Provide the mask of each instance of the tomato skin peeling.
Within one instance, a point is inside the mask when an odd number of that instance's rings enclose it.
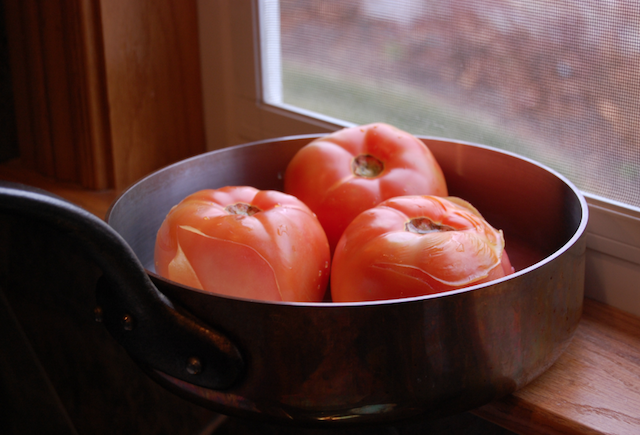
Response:
[[[316,139],[300,149],[289,163],[284,174],[284,193],[245,186],[233,186],[199,191],[187,197],[169,212],[157,234],[154,265],[158,274],[180,284],[211,293],[258,300],[308,302],[351,302],[406,298],[449,291],[498,279],[515,272],[506,253],[503,232],[493,228],[472,205],[460,198],[450,197],[442,170],[427,146],[417,137],[384,123],[375,123],[340,130]]]
[[[316,139],[298,151],[287,167],[284,178],[284,191],[301,199],[318,217],[326,233],[333,252],[343,231],[358,214],[389,198],[405,195],[429,195],[446,196],[448,191],[442,170],[429,149],[421,140],[411,134],[384,123],[374,123],[361,126],[346,128]]]
[[[492,227],[473,206],[458,198],[445,198],[433,196],[405,196],[388,200],[362,213],[347,227],[337,246],[332,263],[331,293],[333,302],[348,302],[404,298],[438,293],[457,289],[498,279],[514,272],[504,248],[505,243],[502,232]]]
[[[327,238],[318,220],[308,207],[295,197],[277,191],[261,190],[246,186],[230,186],[219,189],[199,191],[187,197],[172,209],[165,219],[157,235],[155,253],[155,265],[157,274],[182,284],[212,293],[258,300],[320,302],[324,298],[329,278],[330,255]]]

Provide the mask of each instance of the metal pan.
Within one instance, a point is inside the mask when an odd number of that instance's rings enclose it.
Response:
[[[107,215],[108,226],[68,204],[38,197],[17,201],[29,192],[1,187],[2,208],[35,215],[62,227],[87,247],[106,273],[97,290],[98,314],[111,333],[150,376],[175,393],[225,414],[268,421],[327,426],[391,422],[411,418],[433,418],[473,409],[519,389],[548,369],[569,344],[581,316],[584,284],[585,234],[588,215],[585,199],[573,185],[557,173],[528,159],[484,146],[435,138],[422,138],[438,160],[447,180],[450,193],[472,202],[493,226],[503,229],[510,258],[517,271],[513,275],[494,282],[448,293],[408,299],[349,304],[264,302],[212,295],[165,280],[153,272],[153,252],[156,232],[169,209],[187,195],[200,189],[247,184],[263,189],[281,189],[284,169],[295,152],[318,135],[306,135],[263,141],[211,152],[171,165],[135,183],[116,200]]]

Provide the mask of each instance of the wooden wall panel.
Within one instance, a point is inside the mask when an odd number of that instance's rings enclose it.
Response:
[[[19,154],[16,123],[11,74],[9,66],[9,53],[6,35],[5,10],[0,1],[0,162],[4,162],[8,160],[15,159]]]
[[[24,165],[50,177],[55,175],[50,137],[49,133],[50,127],[46,99],[40,30],[37,3],[33,0],[4,0],[8,44],[13,86],[14,101],[16,113],[20,154]]]
[[[1,0],[4,6],[21,162],[24,167],[59,181],[67,181],[95,190],[110,188],[122,189],[143,176],[161,167],[205,150],[199,55],[198,22],[196,0]]]
[[[75,148],[78,181],[82,186],[97,190],[114,186],[107,93],[103,48],[102,27],[99,3],[95,0],[63,0],[62,7],[63,26],[67,29],[64,42],[66,47],[74,47],[65,51],[68,66],[69,96]]]
[[[106,97],[100,16],[95,13],[95,0],[4,0],[5,16],[21,163],[24,167],[56,180],[77,183],[90,189],[103,189],[113,186],[109,133],[109,124]]]
[[[115,184],[116,188],[122,188],[160,167],[201,152],[205,149],[198,41],[196,0],[102,0],[101,4],[106,72],[111,126]]]
[[[76,48],[68,44],[65,32],[69,30],[64,20],[61,0],[49,0],[38,3],[38,21],[41,39],[41,52],[44,83],[44,87],[46,94],[46,106],[49,122],[53,171],[57,179],[65,181],[78,181],[78,167],[76,145],[74,134],[71,101],[71,95],[73,87],[70,65],[67,54]]]

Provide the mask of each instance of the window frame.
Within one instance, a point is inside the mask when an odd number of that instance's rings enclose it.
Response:
[[[269,138],[311,133],[329,132],[352,124],[284,105],[275,106],[265,103],[262,98],[261,47],[259,15],[261,0],[198,0],[199,29],[204,113],[207,149],[211,150]],[[586,193],[590,216],[587,230],[587,242],[585,296],[640,316],[640,289],[635,283],[640,282],[640,209]]]

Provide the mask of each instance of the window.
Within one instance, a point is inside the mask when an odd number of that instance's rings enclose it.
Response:
[[[587,295],[640,315],[640,298],[635,284],[640,276],[640,150],[636,137],[640,137],[640,35],[640,6],[632,2],[610,1],[402,0],[339,1],[333,0],[254,0],[216,2],[200,0],[201,38],[206,116],[210,123],[208,132],[211,148],[271,137],[331,130],[354,123],[385,121],[414,133],[465,140],[507,149],[542,162],[566,175],[587,194],[591,213],[588,238]],[[216,69],[211,59],[228,59]]]
[[[467,140],[506,149],[531,157],[560,171],[585,191],[640,207],[640,33],[640,5],[631,6],[625,2],[568,0],[552,2],[540,1],[373,0],[367,1],[298,0],[262,1],[263,44],[265,81],[264,98],[269,103],[297,107],[359,124],[384,120],[414,133]]]

